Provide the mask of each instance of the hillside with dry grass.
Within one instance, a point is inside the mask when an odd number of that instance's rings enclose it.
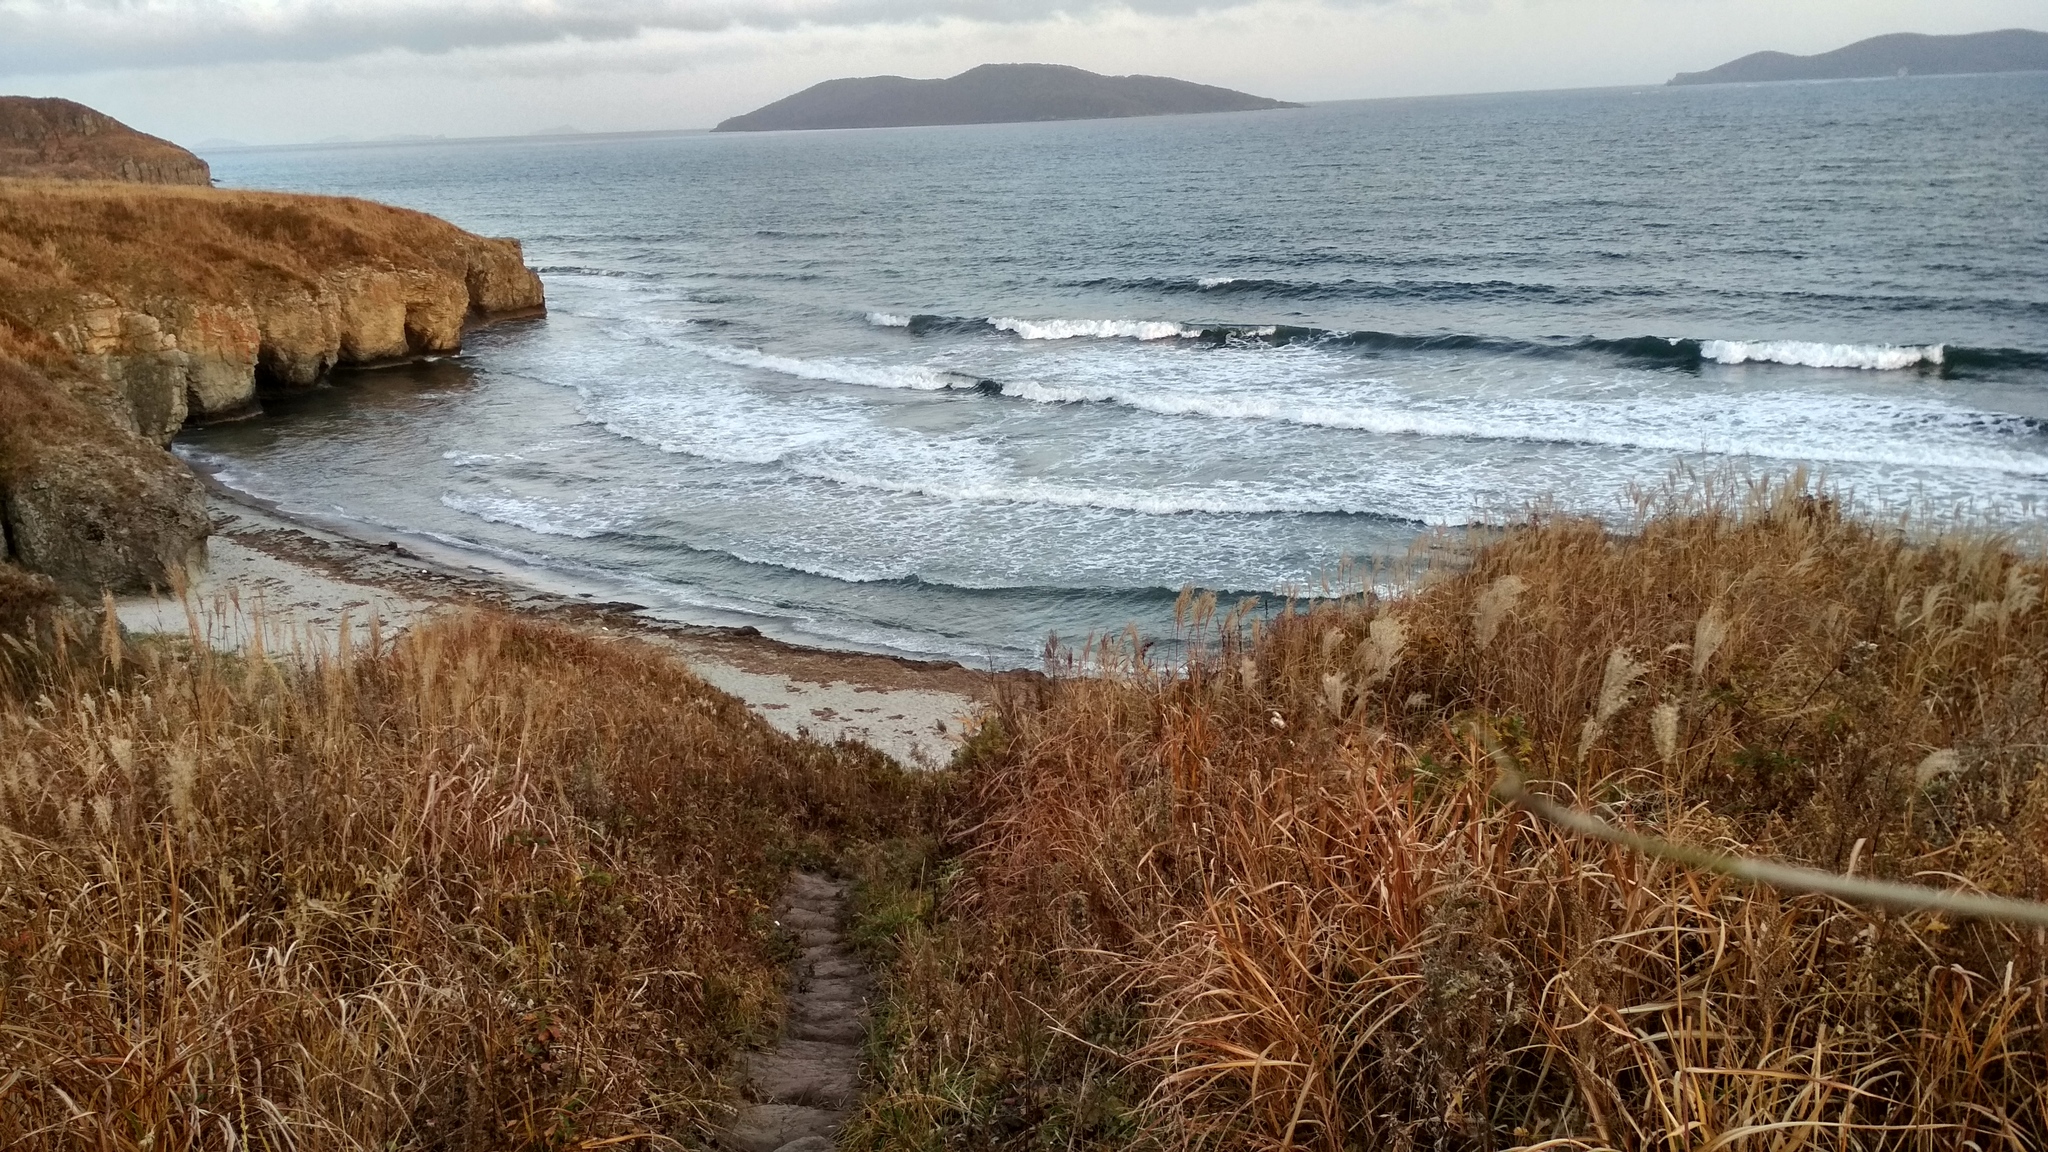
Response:
[[[463,616],[314,658],[218,655],[179,639],[64,632],[63,617],[0,642],[0,1121],[23,1147],[577,1148],[707,1146],[737,1103],[739,1055],[775,1034],[788,944],[766,915],[793,864],[848,868],[859,880],[851,937],[882,969],[883,999],[870,1011],[865,1098],[839,1143],[849,1149],[1861,1149],[2036,1148],[2048,1143],[2048,954],[2037,928],[1944,907],[1944,893],[2048,898],[2048,562],[1980,533],[1918,536],[1856,520],[1825,494],[1797,484],[1666,500],[1628,534],[1552,516],[1485,533],[1471,563],[1396,593],[1303,603],[1275,615],[1186,598],[1187,661],[1164,667],[1120,641],[1097,645],[1056,678],[1014,681],[950,770],[907,776],[871,751],[783,737],[643,643],[498,616]],[[1623,830],[1718,853],[1911,886],[1919,902],[1901,909],[1760,882],[1586,835],[1502,797],[1504,763],[1549,801]],[[47,601],[47,588],[0,581],[0,607]]]
[[[786,738],[649,646],[499,616],[472,616],[414,629],[395,641],[361,633],[325,658],[223,655],[168,637],[129,647],[113,632],[0,644],[0,1126],[8,1148],[550,1149],[701,1146],[733,1111],[737,1054],[776,1029],[789,942],[767,915],[789,869],[916,826],[931,789],[868,749]]]
[[[105,180],[157,184],[209,185],[212,179],[206,162],[182,147],[138,131],[88,107],[66,99],[0,96],[0,176],[77,180]]]
[[[1113,643],[1089,654],[1108,670],[1012,693],[970,747],[952,842],[871,858],[864,900],[870,945],[893,960],[889,1003],[874,1041],[878,1087],[848,1144],[858,1148],[1466,1148],[2020,1149],[2048,1147],[2048,953],[2037,929],[1928,910],[1886,911],[1683,866],[1562,829],[1495,796],[1501,750],[1543,795],[1624,828],[1710,849],[1954,892],[2048,898],[2048,564],[1997,539],[1967,534],[1923,540],[1849,518],[1830,498],[1797,486],[1667,502],[1626,537],[1574,519],[1534,518],[1486,544],[1471,567],[1390,599],[1366,595],[1253,620],[1199,600],[1184,605],[1198,653],[1185,668],[1158,667]]]

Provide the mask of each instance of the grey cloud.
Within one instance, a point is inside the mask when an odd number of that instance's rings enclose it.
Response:
[[[602,0],[580,3],[504,2],[402,5],[319,2],[264,6],[186,0],[146,5],[119,0],[0,0],[0,77],[271,62],[324,62],[391,51],[431,54],[570,41],[612,42],[655,30],[710,32],[735,29],[783,30],[806,25],[836,27],[917,23],[953,18],[992,23],[1017,23],[1121,9],[1179,15],[1240,7],[1256,0]]]

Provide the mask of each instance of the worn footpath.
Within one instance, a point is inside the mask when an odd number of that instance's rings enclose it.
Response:
[[[749,1062],[749,1099],[727,1133],[727,1143],[737,1152],[832,1152],[834,1136],[857,1097],[860,1049],[872,980],[843,939],[839,926],[846,912],[847,884],[816,873],[796,872],[776,911],[779,922],[794,934],[803,952],[794,966],[786,1034],[774,1048],[754,1055]]]

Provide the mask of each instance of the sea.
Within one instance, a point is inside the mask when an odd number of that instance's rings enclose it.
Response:
[[[357,196],[429,211],[483,234],[517,237],[548,288],[548,316],[476,330],[459,357],[335,376],[327,387],[269,398],[261,418],[187,430],[175,450],[229,486],[363,536],[418,544],[675,620],[748,627],[795,642],[1014,668],[1094,634],[1170,637],[1183,588],[1275,602],[1393,567],[1426,535],[1551,509],[1628,523],[1635,493],[1703,476],[1765,480],[1803,468],[1875,515],[1932,510],[2010,529],[2034,526],[2048,496],[2048,73],[1850,82],[1592,90],[1331,103],[1271,112],[1075,122],[759,134],[680,133],[221,151],[208,155],[221,185]]]

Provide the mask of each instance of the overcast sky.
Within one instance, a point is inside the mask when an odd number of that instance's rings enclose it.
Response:
[[[186,145],[222,137],[261,144],[404,134],[464,136],[524,133],[566,126],[592,132],[703,127],[835,75],[944,76],[984,62],[1053,61],[1110,73],[1161,73],[1297,101],[1651,83],[1764,48],[1811,54],[1886,31],[1963,32],[2018,26],[2048,29],[2048,0],[0,0],[0,92],[71,97]]]

